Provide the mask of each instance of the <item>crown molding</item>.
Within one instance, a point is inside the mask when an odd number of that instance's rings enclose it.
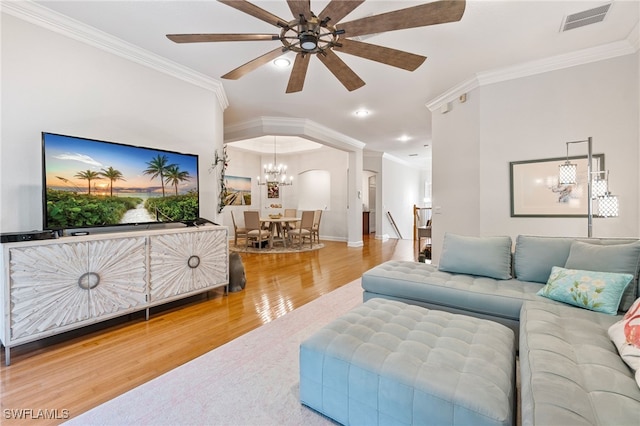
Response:
[[[350,152],[363,150],[365,143],[359,141],[336,131],[307,119],[298,118],[276,117],[258,117],[258,118],[234,124],[224,126],[224,139],[225,143],[249,138],[253,138],[266,135],[297,136],[337,149]]]
[[[55,32],[131,61],[195,85],[210,91],[214,92],[223,111],[230,105],[222,85],[219,81],[174,62],[85,24],[30,1],[1,1],[0,6],[1,12],[8,14],[51,31]]]
[[[414,164],[406,160],[389,153],[385,152],[384,152],[381,157],[383,160],[387,160],[403,165],[403,166],[418,170],[422,170],[425,168],[415,164]]]
[[[553,71],[604,60],[635,53],[638,49],[638,34],[637,25],[625,40],[615,42],[551,57],[485,72],[476,73],[473,77],[453,87],[430,101],[426,105],[429,110],[433,112],[450,102],[456,99],[461,95],[479,87],[500,82],[516,79]]]
[[[453,87],[448,90],[427,103],[426,105],[428,109],[432,112],[438,109],[459,97],[459,95],[463,93],[467,93],[479,87],[480,83],[476,75],[473,77],[464,81]]]

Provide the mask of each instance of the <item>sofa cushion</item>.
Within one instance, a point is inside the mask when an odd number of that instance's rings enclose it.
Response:
[[[640,241],[624,244],[591,244],[578,241],[573,241],[569,255],[564,268],[617,273],[631,274],[632,276],[637,277],[640,260]],[[625,311],[630,307],[636,297],[636,290],[637,286],[634,281],[634,285],[628,287],[624,295],[619,309]]]
[[[638,414],[640,410],[640,390],[635,381],[633,373],[622,360],[607,334],[608,328],[621,318],[565,305],[525,302],[521,310],[520,348],[521,400],[522,426],[539,425],[638,425]]]
[[[517,280],[497,280],[492,278],[450,273],[442,271],[430,264],[408,261],[398,261],[392,260],[377,266],[364,273],[362,277],[362,286],[365,291],[365,300],[371,297],[386,297],[453,312],[464,312],[471,315],[480,314],[484,316],[508,319],[518,321],[521,306],[524,300],[547,300],[536,295],[542,286],[538,283],[524,282]],[[547,303],[556,303],[549,300]]]
[[[574,238],[548,237],[543,237],[519,235],[516,240],[516,244],[514,256],[514,268],[515,276],[518,280],[543,283],[547,282],[553,266],[564,266],[568,257]]]
[[[442,252],[440,259],[439,270],[448,272],[489,277],[499,279],[511,279],[511,250],[512,242],[510,237],[471,237],[445,233]]]
[[[567,269],[553,266],[547,285],[538,292],[539,295],[561,302],[588,309],[613,315],[617,313],[621,298],[626,288],[633,279],[633,275],[625,274]]]

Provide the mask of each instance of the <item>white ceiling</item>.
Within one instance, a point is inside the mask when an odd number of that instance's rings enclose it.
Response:
[[[480,74],[625,40],[634,45],[638,41],[639,0],[616,0],[603,22],[560,33],[564,16],[608,3],[604,1],[568,1],[468,0],[461,22],[383,33],[366,38],[367,42],[427,56],[426,62],[413,73],[350,55],[340,56],[367,84],[362,88],[349,93],[316,58],[312,58],[302,93],[285,94],[290,68],[283,70],[267,64],[236,81],[220,80],[230,103],[224,114],[225,126],[237,124],[261,117],[305,118],[366,144],[365,149],[390,153],[405,160],[426,166],[430,162],[431,136],[431,112],[425,105],[453,87]],[[171,33],[279,33],[279,29],[217,1],[116,1],[41,1],[37,3],[130,43],[216,79],[231,70],[277,47],[280,41],[261,41],[175,44],[164,36]],[[390,1],[368,0],[345,18],[342,22],[425,3],[420,1]],[[256,1],[252,2],[287,21],[293,18],[285,0]],[[329,1],[311,0],[312,11],[320,12]],[[365,118],[355,117],[354,112],[361,108],[367,108],[371,113]],[[408,137],[408,141],[399,141],[402,136]]]

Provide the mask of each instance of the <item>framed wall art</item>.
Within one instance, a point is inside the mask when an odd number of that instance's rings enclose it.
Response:
[[[272,199],[276,199],[280,197],[279,190],[279,186],[278,182],[268,182],[267,185],[267,198]]]
[[[251,177],[225,176],[225,190],[224,205],[240,205],[251,206]]]
[[[511,217],[586,217],[588,212],[587,188],[587,155],[582,156],[575,156],[567,158],[573,163],[577,165],[577,183],[572,185],[558,184],[558,177],[559,166],[566,161],[566,157],[510,162],[510,177]],[[604,171],[604,154],[594,154],[592,158],[592,172]]]

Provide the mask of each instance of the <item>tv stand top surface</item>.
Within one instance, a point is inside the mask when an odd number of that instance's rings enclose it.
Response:
[[[22,246],[27,245],[50,244],[62,242],[79,241],[104,240],[103,239],[157,235],[176,233],[196,232],[217,229],[223,229],[228,233],[228,228],[224,226],[207,223],[200,225],[187,226],[179,223],[172,223],[171,226],[155,226],[144,229],[140,229],[140,227],[131,227],[128,229],[117,228],[103,229],[102,228],[82,230],[65,231],[60,238],[51,235],[59,235],[54,231],[36,231],[30,233],[2,234],[2,244],[8,244],[16,243]],[[28,234],[47,235],[47,237],[38,238],[34,236],[29,237]],[[10,239],[4,235],[16,235]],[[22,238],[19,237],[28,235]]]

